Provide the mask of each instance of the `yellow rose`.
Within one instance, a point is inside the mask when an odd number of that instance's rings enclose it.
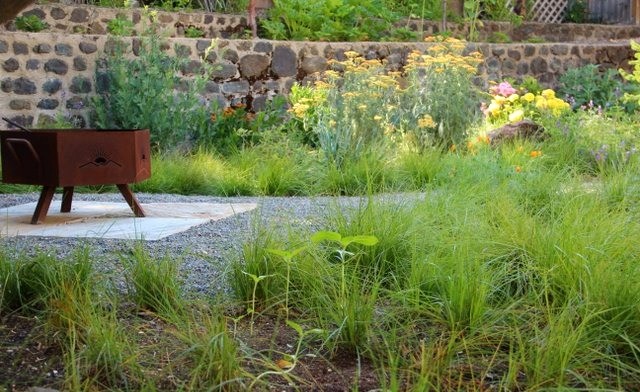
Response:
[[[542,91],[541,94],[544,98],[549,99],[555,98],[555,91],[551,89],[546,89]]]
[[[492,101],[488,107],[487,110],[488,113],[493,116],[497,115],[500,109],[500,105],[497,103]]]
[[[534,94],[530,93],[527,93],[523,95],[522,99],[527,102],[532,102],[536,99],[535,98]]]
[[[517,94],[512,94],[507,98],[511,103],[515,102],[519,99],[519,95]]]
[[[513,123],[515,122],[522,121],[524,118],[524,112],[522,109],[518,109],[514,111],[508,116],[508,120]]]

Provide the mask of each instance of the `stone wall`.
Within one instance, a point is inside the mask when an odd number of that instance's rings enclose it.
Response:
[[[96,61],[111,39],[104,35],[75,35],[51,33],[25,33],[17,32],[0,34],[0,115],[11,118],[27,126],[43,127],[57,116],[73,117],[81,126],[89,123],[89,101],[95,93],[96,83],[95,79]],[[258,40],[219,40],[219,51],[209,56],[207,60],[220,65],[204,94],[208,100],[216,100],[226,105],[241,102],[256,110],[264,107],[266,101],[276,94],[287,94],[294,82],[302,82],[312,73],[326,69],[328,59],[344,59],[344,51],[354,50],[369,58],[387,59],[390,67],[399,68],[404,64],[408,53],[413,50],[426,50],[428,43],[331,43],[289,42]],[[546,85],[552,86],[567,69],[590,63],[612,68],[629,68],[628,61],[634,57],[628,43],[608,43],[592,44],[567,43],[563,44],[468,44],[467,51],[479,50],[486,56],[479,68],[482,83],[507,77],[521,78],[526,75],[533,75]],[[212,41],[204,39],[170,38],[168,48],[171,54],[188,57],[191,63],[183,69],[183,76],[188,77],[198,70],[203,54]],[[139,45],[139,38],[125,38],[134,48]]]
[[[548,24],[527,22],[517,25],[507,22],[484,21],[476,27],[481,41],[491,40],[496,31],[504,33],[514,42],[524,42],[531,39],[543,40],[547,42],[574,42],[624,40],[640,37],[640,25],[560,24]],[[21,15],[35,15],[49,24],[49,32],[84,34],[105,34],[107,30],[107,23],[119,15],[132,22],[134,26],[134,35],[143,30],[145,25],[142,9],[120,9],[58,4],[52,4],[34,4],[24,10]],[[157,11],[159,24],[166,35],[170,37],[183,37],[187,27],[197,27],[205,33],[205,38],[250,38],[248,22],[245,15],[234,15],[199,12],[171,12]],[[408,20],[397,23],[398,25],[408,27],[414,31],[421,32],[426,36],[442,31],[441,23],[437,21]],[[456,36],[467,37],[469,30],[469,24],[447,23],[447,30]],[[10,22],[0,26],[0,30],[15,31],[15,24]]]

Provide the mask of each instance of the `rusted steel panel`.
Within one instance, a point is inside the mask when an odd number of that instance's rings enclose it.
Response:
[[[2,146],[2,180],[6,183],[58,186],[74,186],[131,183],[139,182],[149,177],[151,172],[149,134],[148,130],[135,130],[131,131],[115,130],[36,130],[31,132],[17,131],[0,131]]]
[[[21,11],[35,0],[2,0],[0,3],[0,24],[8,21],[12,19]]]
[[[43,130],[0,131],[0,148],[2,168],[2,181],[6,183],[40,185],[43,189],[31,222],[34,224],[42,222],[45,218],[56,187],[64,187],[61,212],[70,212],[74,186],[116,184],[136,216],[144,216],[144,212],[127,184],[139,182],[150,177],[151,173],[150,138],[149,130],[113,130],[77,129],[70,130],[48,129]]]

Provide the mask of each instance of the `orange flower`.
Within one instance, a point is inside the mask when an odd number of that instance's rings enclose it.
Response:
[[[534,150],[530,152],[530,156],[533,158],[536,158],[541,156],[542,155],[542,151],[538,150]]]
[[[489,137],[486,135],[481,135],[477,137],[476,140],[481,143],[489,144]]]
[[[223,111],[223,115],[224,117],[228,117],[234,114],[235,110],[231,107],[226,107]]]
[[[515,169],[516,173],[520,173],[522,170],[521,166],[517,165],[516,167],[515,165]]]

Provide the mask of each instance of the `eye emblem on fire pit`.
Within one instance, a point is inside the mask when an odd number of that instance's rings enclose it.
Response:
[[[79,168],[83,168],[87,166],[97,167],[102,166],[106,166],[112,164],[116,165],[119,167],[123,166],[109,157],[110,154],[105,151],[102,151],[102,149],[96,149],[91,155],[87,162],[79,166]]]

